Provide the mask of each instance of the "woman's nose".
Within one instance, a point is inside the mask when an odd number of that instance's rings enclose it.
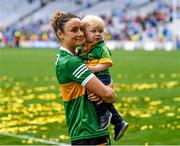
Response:
[[[79,35],[84,35],[84,33],[80,30],[78,31]]]

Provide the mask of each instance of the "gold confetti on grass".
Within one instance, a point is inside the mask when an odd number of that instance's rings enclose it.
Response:
[[[140,114],[139,117],[142,118],[147,118],[153,116],[149,113],[144,113],[146,114]]]
[[[141,132],[142,131],[148,128],[148,125],[144,125],[140,127]]]
[[[180,97],[174,97],[174,101],[178,101],[179,102],[180,101]]]
[[[59,139],[64,140],[70,139],[69,138],[69,137],[65,135],[61,135],[60,134]]]
[[[166,116],[171,117],[175,116],[175,113],[166,113]]]
[[[162,73],[160,74],[159,75],[160,78],[165,78],[165,74]]]
[[[150,74],[150,78],[153,79],[155,78],[155,74]]]
[[[156,106],[154,105],[159,105],[163,102],[159,100],[155,101],[151,101],[150,100],[149,105]]]
[[[149,102],[150,101],[150,97],[146,96],[142,99],[144,99],[144,101]]]
[[[0,132],[10,132],[16,134],[18,134],[22,132],[34,134],[40,134],[43,139],[49,139],[48,133],[51,129],[51,125],[57,124],[57,123],[64,126],[65,121],[64,110],[63,104],[57,103],[57,99],[60,99],[60,95],[51,90],[57,90],[57,87],[53,85],[45,86],[33,87],[29,89],[25,88],[22,83],[18,82],[13,82],[13,87],[9,80],[8,84],[12,87],[7,89],[1,88],[0,89],[1,102],[4,104],[0,108],[0,114],[5,116],[1,116],[2,121],[0,124]],[[153,118],[160,115],[169,119],[173,118],[178,121],[180,117],[177,113],[180,109],[172,105],[164,105],[163,100],[156,100],[156,97],[151,97],[144,95],[140,97],[132,96],[127,96],[123,95],[115,104],[116,107],[123,117],[135,119],[146,120]],[[179,81],[174,81],[156,82],[152,81],[155,83],[126,83],[116,84],[116,91],[132,91],[155,90],[159,88],[167,89],[168,88],[173,88],[179,86]],[[160,125],[158,125],[151,123],[151,125],[142,125],[146,123],[139,123],[135,125],[129,127],[133,129],[147,130],[155,128],[166,128],[174,130],[180,128],[179,123],[170,123],[166,124],[166,121]],[[69,139],[69,137],[61,133],[53,140],[60,141]],[[173,97],[168,100],[175,101],[180,101],[180,97]],[[5,83],[9,79],[5,77]],[[55,80],[55,78],[49,78],[49,80]],[[45,131],[47,135],[43,135]],[[38,105],[36,101],[38,101]],[[36,79],[40,80],[39,78]],[[164,76],[167,77],[167,75]]]
[[[116,88],[114,88],[116,92],[123,91],[140,91],[145,90],[156,89],[160,88],[167,89],[173,88],[179,85],[180,83],[177,81],[165,81],[167,82],[155,83],[156,82],[152,83],[136,83],[132,84],[124,83],[119,83],[121,84],[115,83],[114,86]]]
[[[172,73],[170,76],[173,78],[177,78],[178,76],[178,74],[176,73]]]
[[[172,88],[178,85],[180,83],[177,81],[170,81],[166,83],[166,87],[168,88]]]

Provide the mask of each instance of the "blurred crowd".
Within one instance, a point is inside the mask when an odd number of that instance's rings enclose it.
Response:
[[[145,15],[141,15],[141,16],[137,14],[135,16],[131,16],[127,15],[128,8],[121,11],[114,11],[114,12],[110,18],[106,18],[106,16],[102,16],[105,18],[107,24],[107,28],[109,31],[111,35],[111,39],[113,40],[117,40],[142,41],[148,40],[159,41],[168,41],[172,40],[172,33],[169,27],[168,26],[172,21],[172,6],[165,3],[163,3],[159,2],[158,7],[152,12]],[[117,21],[118,23],[118,29],[116,26],[115,28]],[[116,21],[112,20],[115,19]]]
[[[105,37],[106,40],[113,40],[124,41],[126,40],[135,42],[140,41],[144,41],[148,40],[164,42],[165,41],[172,41],[172,30],[168,26],[172,21],[173,18],[172,13],[172,5],[159,1],[157,7],[154,11],[146,14],[142,14],[128,15],[128,11],[130,6],[128,2],[127,5],[124,9],[114,9],[110,16],[105,15],[101,15],[101,16],[105,22],[106,26],[106,30]],[[32,20],[27,22],[21,21],[17,22],[16,25],[10,26],[5,29],[0,28],[0,42],[4,42],[6,44],[11,45],[16,44],[17,48],[19,46],[19,42],[27,40],[34,41],[40,40],[41,41],[56,41],[56,38],[52,29],[50,26],[50,19],[47,18],[39,20]],[[81,4],[86,1],[76,0],[76,4]],[[86,0],[87,7],[90,7],[91,5],[90,1]],[[33,2],[33,0],[28,0],[29,4]],[[47,2],[42,0],[42,3]]]

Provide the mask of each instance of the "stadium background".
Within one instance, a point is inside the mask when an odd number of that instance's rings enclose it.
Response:
[[[82,17],[88,14],[93,14],[101,16],[105,22],[106,26],[105,38],[109,47],[112,51],[114,65],[111,69],[111,73],[113,78],[118,99],[115,105],[119,111],[130,124],[129,129],[123,139],[118,142],[112,140],[112,144],[121,145],[179,145],[180,111],[179,105],[180,99],[180,31],[179,27],[180,23],[180,0],[69,0],[1,0],[0,3],[0,144],[8,145],[19,144],[26,144],[30,145],[41,144],[53,144],[57,145],[64,144],[69,144],[69,138],[67,132],[64,116],[63,105],[60,96],[54,70],[54,63],[58,45],[53,31],[50,25],[50,19],[54,11],[58,9],[74,13]],[[113,136],[113,127],[110,127],[111,136]]]

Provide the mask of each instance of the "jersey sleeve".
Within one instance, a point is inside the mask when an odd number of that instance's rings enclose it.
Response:
[[[111,63],[112,65],[111,53],[108,48],[104,46],[104,47],[98,49],[99,51],[98,55],[99,53],[99,59],[100,57],[99,63]]]
[[[85,86],[88,82],[89,81],[95,76],[87,67],[83,62],[82,59],[78,58],[77,56],[73,56],[68,62],[67,64],[68,76],[70,79],[76,82],[77,82],[83,86]]]

